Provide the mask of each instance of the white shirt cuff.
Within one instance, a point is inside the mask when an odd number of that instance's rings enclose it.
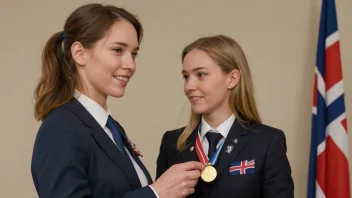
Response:
[[[153,191],[157,198],[160,198],[157,193],[151,185],[149,185],[149,186]]]

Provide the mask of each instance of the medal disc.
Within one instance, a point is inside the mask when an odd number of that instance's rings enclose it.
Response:
[[[206,166],[203,170],[201,174],[201,178],[206,182],[212,182],[217,176],[217,172],[215,168],[211,165],[206,165]]]

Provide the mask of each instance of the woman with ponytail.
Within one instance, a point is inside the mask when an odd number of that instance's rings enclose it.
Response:
[[[199,175],[204,166],[198,162],[190,162],[173,166],[154,183],[145,167],[139,158],[139,153],[127,136],[121,125],[110,115],[106,102],[108,96],[117,98],[123,97],[127,85],[136,70],[136,58],[143,34],[142,26],[136,17],[124,9],[112,6],[104,6],[100,4],[88,4],[78,8],[67,18],[63,31],[57,32],[47,41],[42,54],[42,74],[34,92],[35,100],[35,118],[42,122],[35,140],[31,168],[34,184],[40,198],[141,198],[181,198],[193,193]]]
[[[238,43],[226,35],[217,35],[198,39],[185,47],[182,53],[182,73],[184,80],[184,92],[191,104],[191,115],[187,126],[179,129],[166,132],[163,137],[157,162],[157,179],[169,168],[175,164],[190,161],[199,161],[206,165],[197,184],[195,193],[188,197],[196,198],[200,197],[217,198],[292,198],[294,189],[290,165],[286,155],[286,142],[284,133],[280,130],[263,124],[259,115],[255,101],[251,73],[244,52]]]

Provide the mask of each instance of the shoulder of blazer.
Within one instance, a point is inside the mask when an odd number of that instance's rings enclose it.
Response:
[[[271,139],[275,136],[278,136],[283,145],[285,149],[286,150],[287,150],[286,143],[286,137],[283,131],[282,130],[268,125],[251,122],[251,124],[247,126],[249,126],[248,133],[254,136],[258,136],[263,140],[267,139],[270,143]]]
[[[36,146],[45,146],[42,148],[52,148],[52,149],[61,147],[66,145],[70,142],[76,144],[80,144],[84,142],[80,141],[77,141],[77,139],[82,140],[82,137],[90,134],[86,132],[86,127],[79,119],[66,105],[62,105],[51,112],[43,121],[41,125],[38,130],[35,140]]]
[[[280,129],[267,125],[254,122],[251,122],[247,124],[246,123],[245,127],[248,127],[248,131],[251,132],[259,132],[264,131],[268,133],[270,133],[280,130]]]
[[[44,119],[42,123],[41,128],[46,127],[50,127],[53,125],[57,126],[68,125],[74,116],[74,114],[64,105],[61,106],[55,109]]]
[[[43,125],[47,124],[48,125],[52,125],[54,121],[56,124],[59,123],[63,123],[67,125],[75,126],[79,126],[83,127],[83,125],[84,125],[91,128],[91,122],[95,120],[80,102],[77,99],[73,98],[69,102],[58,107],[51,112],[43,122],[42,126]],[[86,121],[82,118],[87,118],[87,117],[92,119],[85,122]]]
[[[186,127],[181,127],[181,128],[170,130],[165,133],[164,136],[167,136],[168,139],[178,139],[179,137],[182,133]]]
[[[181,127],[181,128],[170,130],[165,132],[162,138],[161,146],[162,145],[163,145],[167,147],[171,146],[176,148],[175,146],[178,140],[178,139],[182,133],[184,131],[185,127]]]
[[[53,125],[59,127],[68,127],[68,125],[72,125],[77,124],[77,116],[68,108],[68,104],[65,104],[53,110],[43,121],[41,127],[48,127],[46,126],[52,127]]]
[[[181,127],[181,128],[170,130],[166,132],[166,133],[170,134],[174,136],[178,136],[179,137],[182,133],[186,127]]]

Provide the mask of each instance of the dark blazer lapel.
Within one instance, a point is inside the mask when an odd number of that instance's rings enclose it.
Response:
[[[148,171],[140,159],[134,152],[131,146],[126,146],[131,154],[131,155],[142,170],[144,173],[148,181],[148,183],[149,185],[153,183],[153,181]]]
[[[198,133],[198,129],[199,123],[195,128],[190,136],[187,140],[186,143],[186,147],[181,153],[182,159],[183,157],[184,162],[193,161],[199,161],[196,151],[196,140]]]
[[[112,161],[119,167],[129,180],[131,185],[133,189],[137,189],[141,187],[140,181],[136,172],[134,168],[129,166],[127,162],[123,159],[124,157],[121,152],[117,147],[111,140],[106,133],[91,115],[84,107],[79,101],[73,98],[71,102],[67,104],[69,108],[77,117],[79,117],[82,121],[87,127],[92,128],[89,131],[97,143]]]
[[[136,154],[132,147],[126,134],[126,133],[121,125],[116,121],[115,122],[116,124],[119,129],[122,133],[121,133],[124,138],[124,143],[129,152],[133,158],[139,166],[144,173],[147,178],[148,182],[149,185],[153,183],[153,181],[148,171],[140,159]]]
[[[246,144],[250,139],[251,138],[247,135],[247,131],[236,119],[229,132],[226,139],[225,140],[223,147],[220,152],[218,161],[216,165],[216,168],[219,173],[224,170],[224,169],[229,167],[229,165],[236,157],[245,146]]]

